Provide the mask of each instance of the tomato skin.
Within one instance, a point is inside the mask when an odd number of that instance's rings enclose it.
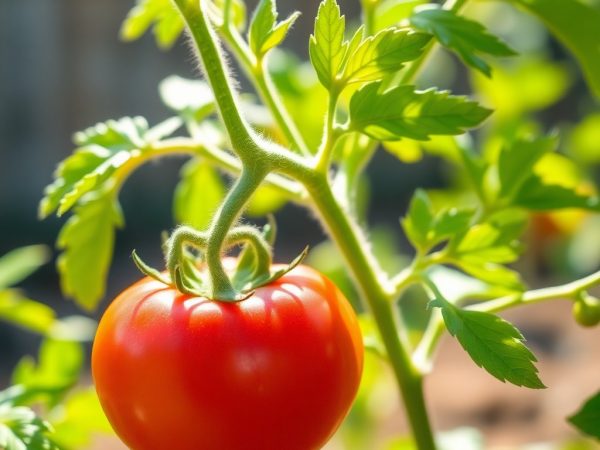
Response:
[[[316,450],[322,447],[339,426],[349,409],[358,389],[363,363],[362,339],[356,318],[349,303],[331,281],[307,266],[299,266],[271,284],[257,289],[253,296],[239,303],[223,303],[183,294],[155,280],[144,278],[120,294],[109,307],[100,322],[92,351],[92,372],[102,407],[118,435],[132,450]]]

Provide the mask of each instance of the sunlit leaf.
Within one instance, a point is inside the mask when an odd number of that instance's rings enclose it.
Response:
[[[488,63],[478,55],[483,54],[497,56],[512,56],[516,53],[497,37],[489,33],[482,24],[459,15],[449,10],[435,7],[420,10],[411,16],[410,20],[412,25],[418,29],[433,34],[445,46],[457,52],[466,64],[480,71],[486,75],[491,77],[491,69]]]
[[[353,95],[350,104],[350,129],[361,132],[375,139],[382,140],[399,140],[402,136],[418,140],[427,140],[430,135],[451,135],[462,134],[468,129],[478,125],[490,115],[490,111],[469,100],[465,97],[451,95],[447,92],[434,90],[418,91],[412,86],[401,86],[381,92],[381,82],[374,82],[364,86]]]
[[[182,168],[180,181],[175,191],[173,207],[175,220],[180,224],[189,225],[199,230],[206,229],[225,196],[225,188],[219,174],[205,160],[195,159],[189,162]]]
[[[61,286],[64,294],[72,298],[82,307],[89,310],[93,310],[104,294],[107,275],[113,251],[115,229],[123,226],[123,220],[120,208],[111,191],[97,195],[89,193],[75,209],[74,215],[64,225],[58,237],[57,245],[63,252],[59,257],[57,265],[61,278]]]
[[[348,45],[344,38],[345,26],[345,17],[341,15],[340,8],[335,0],[323,0],[320,5],[315,22],[314,32],[310,39],[309,46],[310,59],[320,81],[328,90],[341,69],[346,53]]]
[[[535,357],[524,344],[524,338],[521,334],[513,325],[499,317],[485,312],[465,310],[456,307],[448,303],[435,300],[432,305],[442,307],[442,314],[448,330],[456,338],[478,366],[483,368],[501,381],[507,381],[515,385],[538,389],[545,387],[537,375],[538,370],[533,363],[537,361]]]

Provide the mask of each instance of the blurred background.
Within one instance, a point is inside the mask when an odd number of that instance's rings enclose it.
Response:
[[[113,117],[144,115],[152,125],[172,115],[162,103],[156,86],[171,74],[194,79],[199,73],[182,38],[168,53],[158,50],[150,33],[132,44],[119,41],[120,24],[134,2],[120,0],[0,0],[0,255],[20,246],[43,243],[52,248],[64,219],[37,220],[37,205],[57,163],[72,153],[72,133]],[[541,376],[550,389],[543,391],[530,391],[504,385],[477,368],[453,340],[443,341],[434,375],[426,381],[435,427],[444,431],[467,425],[478,429],[492,448],[514,448],[517,444],[570,439],[575,434],[562,419],[600,386],[600,330],[581,330],[571,319],[569,301],[512,311],[507,317],[522,329],[533,351],[539,356]],[[579,164],[589,180],[598,179],[600,156],[600,109],[591,96],[573,59],[551,38],[539,22],[504,4],[478,1],[468,13],[478,17],[528,58],[494,62],[496,77],[490,81],[469,73],[450,53],[440,53],[419,79],[422,86],[436,85],[464,95],[474,90],[486,105],[498,108],[497,121],[526,118],[542,130],[561,129],[563,152]],[[107,293],[95,317],[101,313],[113,296],[141,276],[129,257],[134,248],[150,262],[160,265],[160,232],[173,229],[172,196],[184,158],[172,158],[144,166],[129,179],[120,197],[128,227],[118,233]],[[416,187],[435,190],[462,185],[446,160],[405,151],[400,159],[381,150],[369,170],[372,201],[368,217],[374,229],[373,240],[392,267],[402,265],[412,254],[397,223]],[[563,282],[598,269],[600,262],[600,221],[587,213],[569,212],[535,217],[528,235],[530,246],[519,268],[532,287]],[[319,226],[299,209],[288,205],[276,214],[280,229],[275,258],[286,261],[309,243],[313,248],[312,261],[340,278],[344,273],[329,247],[317,246],[325,238]],[[385,369],[367,372],[365,382],[374,384],[362,405],[365,417],[351,416],[374,443],[401,434],[397,423],[405,424],[391,379]],[[53,306],[62,315],[80,314],[81,310],[62,296],[54,264],[49,263],[20,285],[30,297]],[[0,388],[8,384],[11,371],[22,355],[35,353],[39,337],[0,323]],[[297,2],[279,0],[281,17],[298,8],[303,12],[285,45],[304,61],[307,57],[307,44],[318,4],[316,0]],[[357,20],[360,8],[358,1],[340,1],[350,23]],[[330,448],[369,449],[356,436],[354,445],[347,444],[349,438],[342,438]],[[257,2],[247,1],[250,11]],[[244,80],[241,89],[251,89]],[[105,441],[97,448],[109,448]]]

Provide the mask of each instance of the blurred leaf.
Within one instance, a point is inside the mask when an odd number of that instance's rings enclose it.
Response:
[[[565,46],[574,54],[582,67],[590,88],[596,97],[600,98],[600,39],[598,35],[598,25],[600,21],[600,10],[577,0],[511,0],[527,9],[539,17]]]
[[[256,8],[250,24],[248,35],[248,42],[250,47],[255,55],[260,58],[270,50],[280,44],[285,38],[289,30],[301,13],[296,12],[282,22],[277,23],[278,14],[276,8],[275,0],[260,0]]]
[[[175,111],[194,117],[195,120],[200,121],[215,111],[215,109],[213,93],[206,82],[199,80],[190,80],[174,75],[164,79],[159,86],[159,93],[164,104]]]
[[[289,200],[287,196],[271,186],[267,185],[263,185],[257,189],[250,200],[246,213],[251,216],[262,217],[275,212],[286,204]]]
[[[0,319],[13,323],[35,332],[44,334],[50,331],[55,321],[55,313],[53,309],[46,305],[23,297],[19,291],[13,290],[4,290],[0,292]]]
[[[498,171],[501,189],[501,195],[505,197],[510,197],[520,191],[523,184],[531,174],[533,168],[543,155],[553,151],[557,146],[558,142],[556,136],[551,136],[530,140],[518,140],[511,145],[505,146],[500,152],[498,160]]]
[[[45,218],[58,208],[58,216],[63,215],[87,193],[97,189],[110,178],[117,170],[140,152],[145,145],[145,134],[148,130],[148,125],[144,118],[138,117],[132,118],[126,117],[116,121],[111,120],[104,123],[100,123],[84,131],[75,134],[74,140],[78,148],[75,152],[61,163],[54,174],[55,181],[45,189],[44,196],[40,203],[39,210],[40,217]]]
[[[594,396],[587,400],[581,409],[574,415],[568,418],[569,422],[579,429],[582,432],[598,439],[600,439],[600,392]]]
[[[52,431],[51,427],[47,422],[36,416],[35,412],[29,408],[25,407],[13,407],[8,404],[0,404],[0,447],[4,450],[60,450],[60,447],[53,443],[48,436]]]
[[[68,396],[60,408],[55,409],[49,418],[54,429],[52,436],[53,440],[62,447],[73,450],[87,448],[95,436],[99,434],[112,435],[113,431],[103,412],[94,388],[92,387],[83,390],[79,390]]]
[[[427,3],[427,0],[384,0],[378,6],[375,11],[375,27],[378,31],[392,26],[397,24],[411,15],[415,7]]]
[[[52,407],[61,399],[64,394],[77,383],[84,361],[84,352],[81,344],[76,342],[45,339],[41,344],[37,365],[34,359],[28,356],[21,359],[13,371],[12,384],[24,386],[25,390],[22,399],[27,398],[27,404],[34,400],[43,399]]]
[[[524,344],[524,338],[521,334],[513,325],[497,316],[488,313],[460,309],[445,301],[437,299],[431,305],[441,307],[444,321],[450,334],[456,338],[478,366],[483,368],[501,381],[507,381],[516,385],[537,389],[545,387],[537,375],[538,370],[533,363],[538,360]]]
[[[434,219],[431,203],[425,191],[419,189],[415,191],[410,204],[407,215],[402,221],[402,225],[407,236],[411,242],[415,247],[424,251],[429,243],[427,236],[429,231],[432,227]]]
[[[490,79],[476,72],[472,72],[471,76],[475,89],[495,109],[494,119],[500,121],[514,118],[528,112],[542,110],[554,104],[565,95],[571,82],[568,72],[564,67],[558,64],[530,57],[516,60],[508,69],[498,66],[494,68],[494,78]]]
[[[403,63],[415,60],[423,53],[423,47],[430,41],[430,35],[392,28],[390,28],[368,37],[359,44],[356,49],[348,50],[348,60],[343,72],[342,79],[344,84],[361,83],[382,79],[386,74],[390,74],[398,71],[403,67]]]
[[[580,193],[574,189],[555,184],[546,184],[542,178],[538,175],[533,175],[524,183],[521,189],[517,194],[514,200],[514,204],[531,210],[542,211],[569,208],[575,208],[588,209],[594,211],[600,211],[600,200],[597,196]]]
[[[586,117],[574,127],[570,135],[566,149],[571,155],[585,164],[591,164],[600,162],[600,112]]]
[[[481,54],[500,56],[512,56],[516,54],[511,48],[497,37],[489,33],[482,24],[458,15],[450,10],[434,7],[422,9],[412,15],[410,19],[411,24],[418,29],[432,34],[445,46],[457,52],[466,64],[482,72],[487,76],[491,76],[491,68],[487,62],[478,55]]]
[[[173,3],[169,0],[138,0],[136,6],[131,10],[122,25],[120,32],[121,39],[128,41],[139,39],[152,25],[157,45],[162,49],[167,49],[171,48],[184,29],[185,25],[183,19]]]
[[[425,252],[442,241],[464,232],[468,227],[475,211],[471,209],[445,208],[438,212],[434,212],[431,202],[426,192],[420,189],[415,192],[411,201],[407,215],[402,221],[402,225],[407,236],[413,245],[418,249]]]
[[[397,140],[404,137],[420,140],[428,140],[430,135],[449,135],[462,134],[468,129],[478,125],[490,115],[490,111],[469,100],[465,97],[457,96],[451,96],[447,91],[436,91],[432,89],[424,91],[416,91],[413,86],[400,86],[381,93],[381,82],[374,82],[364,86],[353,95],[350,104],[350,130],[359,131],[377,140]]]
[[[323,0],[320,4],[315,22],[314,33],[310,36],[309,49],[310,59],[320,81],[327,89],[331,88],[332,83],[340,71],[342,67],[346,54],[348,46],[348,42],[344,40],[345,24],[345,17],[341,15],[340,8],[335,0]]]
[[[189,225],[199,230],[207,229],[213,216],[219,207],[225,196],[225,188],[219,174],[206,161],[199,159],[193,159],[184,165],[181,172],[181,179],[175,191],[174,204],[174,216],[177,223]]]
[[[16,285],[33,273],[41,266],[48,262],[50,255],[49,249],[45,246],[41,245],[33,245],[13,250],[6,254],[0,257],[0,289]]]
[[[455,265],[470,275],[493,286],[503,287],[510,291],[520,292],[524,290],[524,286],[519,274],[516,272],[501,265],[489,262],[481,263],[474,263],[459,259],[453,262]]]
[[[123,220],[119,205],[115,200],[111,191],[99,195],[95,193],[85,196],[75,210],[74,215],[65,223],[58,237],[57,247],[63,251],[56,264],[61,277],[61,287],[64,294],[75,299],[78,305],[88,310],[93,310],[104,294],[107,275],[113,251],[115,229],[123,226]]]

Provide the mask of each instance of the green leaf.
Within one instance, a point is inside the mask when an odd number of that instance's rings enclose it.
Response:
[[[144,118],[138,117],[132,118],[126,117],[116,121],[111,120],[105,123],[100,123],[84,131],[75,134],[74,140],[79,149],[60,164],[54,175],[55,179],[45,190],[45,197],[40,201],[39,212],[40,218],[45,218],[58,208],[58,216],[62,215],[75,205],[85,194],[96,189],[108,180],[122,166],[133,157],[135,157],[146,144],[145,135],[148,130],[148,125]]]
[[[84,360],[84,353],[82,345],[76,342],[51,339],[47,339],[42,342],[40,349],[37,363],[29,356],[22,358],[13,371],[13,383],[24,387],[24,392],[21,396],[20,404],[29,403],[42,399],[46,401],[49,406],[54,406],[70,388],[74,386],[78,381]]]
[[[93,438],[97,435],[110,435],[114,433],[103,412],[94,388],[90,387],[76,392],[68,396],[61,406],[60,411],[52,416],[51,421],[54,431],[52,438],[58,445],[71,449],[76,449],[89,448]]]
[[[600,41],[598,35],[598,25],[600,21],[600,10],[577,0],[511,0],[512,2],[522,6],[540,18],[552,32],[575,56],[582,67],[588,83],[595,96],[600,98]]]
[[[399,86],[386,91],[381,91],[382,82],[374,82],[364,86],[353,95],[350,102],[350,129],[361,132],[376,140],[399,140],[402,136],[418,140],[428,140],[430,135],[455,135],[464,133],[467,129],[478,125],[490,115],[491,111],[484,108],[462,96],[451,96],[447,91],[437,91],[432,89],[424,91],[416,91],[413,86]]]
[[[248,36],[249,45],[253,52],[259,59],[270,50],[280,44],[285,38],[289,30],[299,16],[299,13],[295,13],[285,20],[277,24],[277,13],[275,0],[262,0],[258,3],[250,24]]]
[[[225,196],[225,189],[221,179],[213,167],[203,160],[199,159],[193,159],[182,168],[181,174],[182,178],[175,191],[174,202],[174,216],[177,223],[189,225],[199,230],[203,230],[207,228],[214,214],[219,207]]]
[[[546,154],[555,150],[558,144],[556,136],[551,136],[530,140],[519,139],[511,145],[506,146],[500,151],[498,159],[498,173],[500,181],[501,190],[500,192],[503,197],[510,197],[520,190],[523,184],[531,174],[533,168],[540,159]]]
[[[458,243],[454,254],[463,261],[474,264],[497,263],[508,263],[516,261],[519,256],[520,247],[516,241],[506,239],[501,230],[488,223],[484,223],[475,225],[469,229]]]
[[[402,225],[407,236],[413,245],[418,249],[422,251],[427,251],[432,247],[441,242],[467,230],[475,210],[469,209],[447,208],[437,212],[434,211],[431,201],[425,191],[419,189],[415,193],[411,202],[406,218],[402,220]]]
[[[514,204],[531,210],[540,211],[545,211],[568,208],[577,208],[595,211],[600,211],[600,198],[595,195],[590,195],[577,192],[576,188],[567,187],[555,184],[546,184],[539,175],[535,174],[528,178],[514,198]]]
[[[408,211],[407,215],[402,221],[403,228],[408,238],[415,247],[422,250],[426,250],[428,245],[428,231],[432,228],[434,219],[433,211],[431,203],[425,191],[418,189],[413,196]]]
[[[393,26],[410,17],[415,7],[428,2],[425,0],[383,0],[375,10],[375,25],[376,30],[381,30]]]
[[[62,291],[67,296],[74,298],[78,305],[88,310],[93,310],[104,294],[107,275],[113,250],[115,229],[123,225],[123,220],[120,208],[111,191],[101,193],[92,193],[85,196],[75,209],[75,213],[64,225],[58,237],[57,247],[63,251],[58,260],[57,265],[60,274]]]
[[[290,200],[287,196],[273,187],[268,185],[262,185],[254,193],[248,205],[246,212],[248,215],[256,217],[262,217],[275,212],[285,205]]]
[[[545,387],[537,375],[538,370],[533,363],[537,361],[535,357],[524,344],[524,338],[518,330],[510,323],[495,315],[478,311],[462,310],[444,301],[442,308],[442,314],[447,327],[451,335],[457,338],[461,345],[471,357],[475,363],[503,382],[507,381],[515,385],[538,389]],[[436,301],[435,305],[441,304]]]
[[[470,275],[493,286],[504,288],[511,292],[522,292],[524,289],[524,285],[518,273],[499,264],[488,262],[471,262],[464,259],[458,259],[452,262],[454,265]]]
[[[30,299],[23,297],[19,291],[9,289],[0,291],[0,319],[23,327],[32,331],[44,334],[49,332],[54,324],[56,318],[54,310],[48,306]]]
[[[568,418],[569,422],[579,429],[582,432],[598,439],[600,439],[600,392],[594,396],[587,400],[581,409],[574,415]]]
[[[187,79],[174,75],[172,75],[163,80],[159,86],[159,91],[161,98],[165,105],[181,114],[185,119],[192,119],[199,122],[212,114],[215,110],[215,103],[214,96],[208,84],[204,81]]]
[[[348,46],[348,42],[344,40],[345,24],[345,18],[341,14],[339,6],[335,0],[323,0],[320,4],[315,22],[314,34],[310,36],[309,49],[310,59],[320,81],[327,89],[331,89],[332,84],[338,75],[344,62]]]
[[[0,448],[4,450],[60,450],[59,446],[52,442],[48,435],[53,431],[50,424],[38,417],[32,409],[25,407],[14,407],[8,404],[0,404]]]
[[[6,254],[0,257],[0,289],[16,285],[34,272],[48,261],[50,257],[50,253],[47,247],[42,245],[33,245],[13,250]]]
[[[392,28],[381,31],[374,36],[370,36],[361,42],[356,49],[349,49],[348,58],[342,77],[344,84],[361,83],[382,79],[385,75],[397,72],[403,67],[403,63],[417,59],[423,53],[423,47],[430,41],[430,35]]]
[[[184,29],[184,21],[172,2],[169,0],[138,0],[136,6],[130,11],[121,28],[120,33],[121,39],[128,41],[132,41],[138,39],[152,26],[157,44],[161,49],[170,49]]]
[[[484,54],[496,56],[511,56],[517,54],[497,37],[491,34],[479,23],[456,14],[449,10],[433,7],[434,8],[423,9],[412,15],[410,19],[411,24],[416,28],[434,35],[440,43],[458,53],[465,63],[489,76],[491,75],[491,68],[478,54]]]

